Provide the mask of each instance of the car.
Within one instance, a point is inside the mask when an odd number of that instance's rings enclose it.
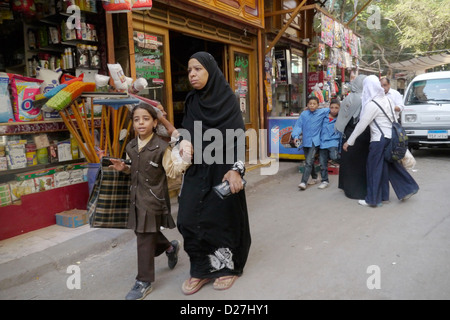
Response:
[[[441,71],[422,74],[415,77],[408,86],[404,96],[404,109],[401,114],[401,121],[408,137],[408,146],[410,150],[422,147],[450,147],[450,71]]]

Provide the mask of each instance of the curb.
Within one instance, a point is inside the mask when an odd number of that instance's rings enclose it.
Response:
[[[38,278],[49,271],[64,268],[86,258],[91,255],[101,253],[113,248],[119,244],[129,241],[135,237],[133,230],[109,229],[110,230],[99,229],[76,237],[69,240],[46,249],[15,260],[9,261],[0,265],[0,289],[2,290],[25,283]]]

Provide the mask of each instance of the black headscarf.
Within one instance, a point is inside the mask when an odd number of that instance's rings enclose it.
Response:
[[[218,66],[213,56],[206,52],[198,52],[189,57],[197,59],[207,71],[209,75],[206,85],[200,90],[195,89],[189,92],[186,98],[185,103],[184,117],[182,123],[183,128],[187,129],[193,138],[194,121],[202,121],[203,132],[208,129],[213,128],[219,129],[225,136],[225,129],[240,129],[245,130],[245,127],[237,98]]]

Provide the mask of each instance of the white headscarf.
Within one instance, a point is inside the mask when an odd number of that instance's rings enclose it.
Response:
[[[365,106],[372,100],[376,98],[381,98],[385,97],[385,96],[384,90],[377,76],[374,75],[370,75],[365,78],[363,82],[362,102],[362,106],[361,115],[362,113],[363,115]]]

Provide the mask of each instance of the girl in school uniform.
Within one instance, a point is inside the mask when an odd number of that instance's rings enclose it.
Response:
[[[137,239],[138,271],[135,284],[126,297],[127,300],[141,300],[153,290],[151,284],[155,279],[155,269],[154,258],[165,252],[168,258],[168,265],[170,269],[174,268],[178,260],[179,243],[177,240],[169,241],[160,230],[160,227],[173,229],[176,225],[171,215],[170,200],[167,181],[167,176],[174,179],[189,167],[189,162],[182,161],[181,157],[171,150],[168,143],[155,133],[158,122],[157,113],[152,105],[142,103],[135,106],[130,114],[137,137],[129,142],[126,148],[127,158],[131,158],[131,165],[126,165],[124,161],[112,159],[113,165],[109,166],[119,171],[131,174],[130,201],[130,208],[127,228],[134,229]]]

